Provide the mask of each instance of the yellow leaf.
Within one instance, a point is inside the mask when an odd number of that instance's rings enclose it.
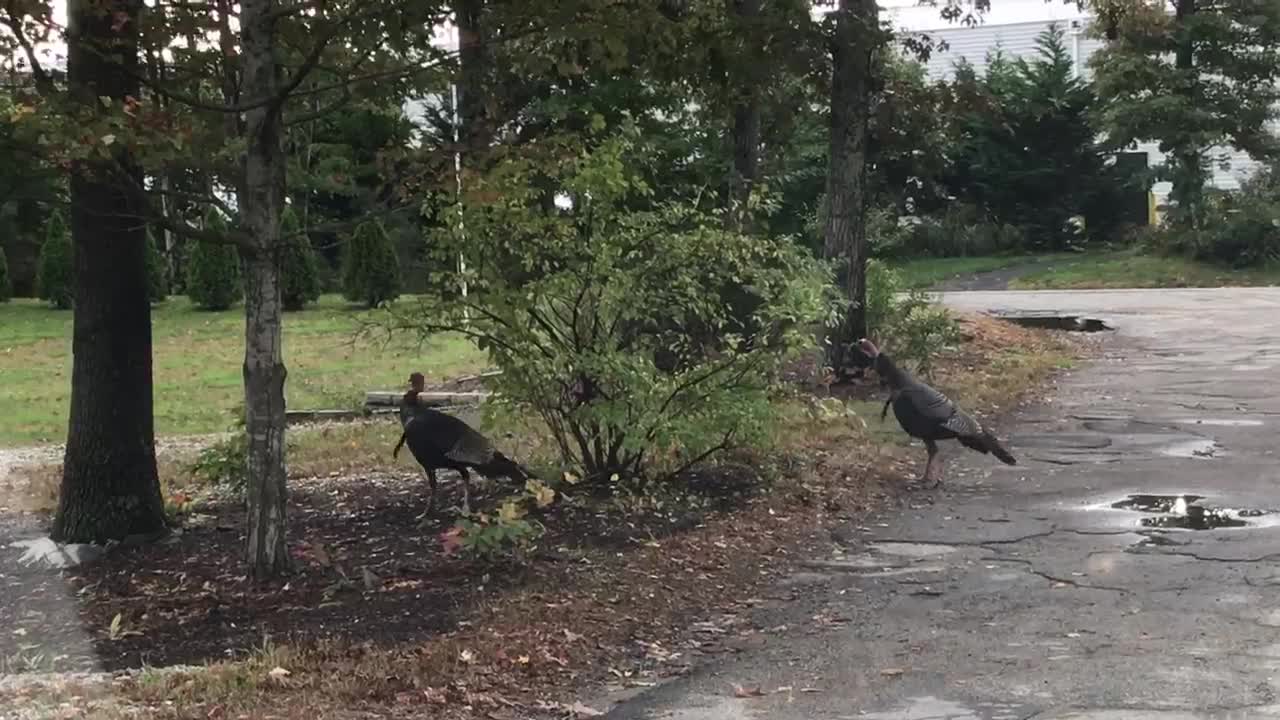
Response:
[[[520,519],[524,513],[514,501],[508,501],[501,506],[499,513],[499,518],[501,522],[509,523],[514,522]]]
[[[531,479],[526,482],[526,488],[533,496],[538,507],[544,508],[550,505],[554,500],[556,495],[555,491],[536,480]]]

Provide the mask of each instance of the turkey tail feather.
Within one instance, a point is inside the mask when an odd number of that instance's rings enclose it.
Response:
[[[994,436],[988,434],[992,454],[1003,462],[1008,465],[1017,465],[1017,460]]]
[[[493,459],[481,466],[475,468],[487,477],[493,477],[500,476],[507,477],[516,482],[523,483],[528,477],[533,477],[532,473],[522,466],[501,453],[495,453]]]
[[[980,435],[971,435],[958,437],[959,442],[969,448],[985,454],[990,453],[1006,464],[1011,465],[1017,465],[1016,458],[1007,450],[993,434],[984,429]]]

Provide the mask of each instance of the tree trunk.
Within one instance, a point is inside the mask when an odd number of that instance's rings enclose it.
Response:
[[[282,303],[279,279],[279,219],[284,203],[286,180],[281,103],[272,101],[245,112],[246,150],[243,181],[239,197],[243,223],[254,245],[242,251],[246,275],[244,384],[248,446],[248,531],[247,560],[253,577],[272,577],[288,569],[286,538],[285,405],[284,386],[286,375],[282,351]],[[254,100],[272,98],[280,91],[273,15],[276,11],[274,0],[242,0],[241,9],[242,97]]]
[[[146,243],[142,209],[126,183],[141,183],[142,172],[122,148],[116,148],[116,164],[109,161],[83,161],[73,164],[71,176],[71,230],[74,249],[74,285],[73,358],[70,414],[59,503],[51,532],[56,540],[70,542],[102,541],[163,531],[165,520],[155,461],[150,306],[147,289]],[[68,6],[69,32],[68,80],[80,105],[102,111],[100,96],[117,101],[139,95],[138,26],[140,0],[72,0]]]
[[[1173,166],[1171,196],[1176,210],[1173,216],[1175,222],[1185,227],[1199,229],[1203,227],[1205,211],[1204,187],[1207,177],[1204,165],[1203,149],[1195,144],[1195,140],[1188,134],[1173,149]],[[1191,107],[1199,105],[1196,90],[1198,83],[1194,60],[1194,48],[1192,34],[1188,24],[1197,11],[1197,0],[1177,0],[1175,6],[1175,19],[1174,30],[1177,40],[1175,63],[1177,75],[1177,91]]]
[[[747,40],[747,53],[735,59],[731,71],[731,91],[734,98],[732,111],[733,121],[731,132],[732,164],[728,178],[726,226],[732,230],[743,231],[749,230],[747,205],[751,192],[758,178],[761,120],[759,93],[763,80],[759,75],[755,62],[751,61],[754,40],[760,36],[759,29],[752,26],[759,21],[762,0],[727,0],[731,15],[735,17],[738,34]]]
[[[837,260],[837,280],[849,304],[839,323],[828,329],[825,348],[827,364],[839,375],[852,364],[865,365],[865,359],[856,348],[856,341],[867,333],[865,305],[866,238],[865,234],[866,164],[872,60],[880,44],[878,29],[878,10],[875,0],[839,0],[832,46],[831,111],[829,165],[826,184],[827,208],[824,230],[824,258]]]
[[[489,142],[488,118],[485,108],[486,53],[483,22],[484,0],[455,0],[454,7],[459,39],[459,72],[457,80],[457,108],[461,126],[460,137],[464,148],[462,152],[464,165],[474,166],[475,157]]]

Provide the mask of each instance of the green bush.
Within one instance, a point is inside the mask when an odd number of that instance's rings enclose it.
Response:
[[[910,231],[899,223],[898,215],[890,208],[871,208],[866,215],[866,228],[867,246],[872,257],[881,258],[903,257],[909,250]]]
[[[243,297],[243,289],[239,257],[236,247],[229,243],[222,243],[198,241],[193,244],[187,267],[187,291],[190,298],[199,308],[212,311],[227,310]],[[205,230],[214,233],[226,233],[227,222],[221,213],[211,208],[205,218]]]
[[[242,494],[246,489],[248,474],[247,463],[248,441],[242,424],[229,437],[201,450],[195,459],[187,468],[187,472],[194,477],[211,485],[224,486],[237,495]]]
[[[904,299],[896,296],[903,286],[897,272],[875,259],[868,261],[866,302],[868,331],[874,338],[882,342],[895,359],[912,363],[918,373],[928,376],[932,373],[934,356],[940,351],[957,343],[961,339],[958,325],[945,308],[930,301],[929,297],[924,291],[912,290]]]
[[[301,225],[296,214],[291,207],[286,207],[281,218],[281,228],[282,242],[286,243],[282,251],[280,273],[283,306],[286,311],[300,311],[308,304],[316,301],[320,295],[319,265],[308,235],[300,233]]]
[[[50,217],[47,225],[45,238],[40,251],[37,283],[40,297],[59,309],[67,309],[72,306],[74,298],[74,252],[70,233],[61,214],[54,211]]]
[[[556,491],[537,480],[529,479],[522,490],[507,498],[494,514],[480,513],[459,519],[451,529],[442,535],[443,550],[447,556],[457,553],[465,557],[485,560],[510,559],[520,563],[527,560],[537,541],[545,532],[545,527],[537,521],[528,519],[530,510],[547,508],[557,497]]]
[[[356,228],[348,242],[343,263],[343,281],[345,297],[352,302],[360,302],[372,308],[399,297],[401,284],[399,259],[390,237],[381,222],[373,220],[362,223]]]
[[[165,256],[160,252],[153,233],[148,227],[146,234],[146,266],[149,298],[152,303],[163,302],[169,294],[168,270]]]
[[[866,273],[866,319],[868,331],[875,338],[889,331],[894,321],[898,303],[896,296],[902,289],[902,283],[899,274],[878,258],[868,259]]]
[[[880,257],[958,257],[979,256],[1024,250],[1029,246],[1029,239],[1024,229],[1014,225],[990,221],[971,206],[954,202],[939,216],[921,218],[913,225],[901,231],[901,239],[896,240],[893,246],[897,252],[876,255]]]
[[[613,485],[630,476],[679,477],[683,470],[728,447],[759,442],[768,436],[773,414],[770,392],[784,361],[813,346],[812,330],[828,320],[834,303],[830,271],[788,238],[748,237],[726,231],[719,219],[682,203],[656,202],[630,159],[635,137],[629,128],[569,163],[546,169],[547,181],[577,199],[573,210],[546,212],[536,200],[537,187],[515,158],[501,162],[481,183],[482,190],[505,201],[466,209],[467,238],[441,231],[430,244],[437,266],[453,273],[459,252],[465,254],[469,297],[423,298],[416,307],[391,312],[393,327],[410,327],[427,334],[448,330],[469,333],[502,371],[493,388],[500,401],[540,417],[564,466],[576,469],[585,481]],[[720,291],[735,284],[754,297],[749,323],[742,324]],[[717,343],[703,341],[714,330]]]
[[[1229,265],[1236,268],[1256,267],[1280,261],[1280,173],[1272,169],[1266,169],[1245,183],[1239,192],[1206,191],[1206,216],[1203,228],[1162,227],[1151,235],[1151,244],[1159,251],[1188,256],[1202,261]]]
[[[7,258],[3,247],[0,247],[0,302],[8,302],[12,297],[12,285],[8,270]]]

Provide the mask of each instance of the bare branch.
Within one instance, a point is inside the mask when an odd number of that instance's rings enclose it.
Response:
[[[7,0],[3,22],[10,30],[19,44],[31,66],[32,75],[41,94],[47,96],[52,95],[56,88],[51,78],[40,62],[33,44],[23,31],[21,14],[17,10],[16,0]]]

